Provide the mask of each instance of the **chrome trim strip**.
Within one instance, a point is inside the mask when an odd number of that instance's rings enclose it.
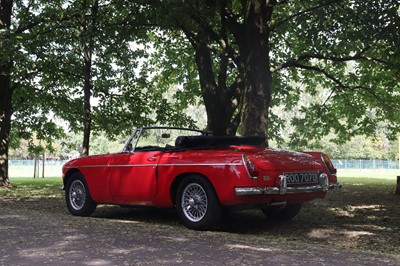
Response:
[[[112,168],[125,167],[154,167],[158,165],[156,164],[133,164],[129,165],[108,165],[106,166]]]
[[[329,189],[337,189],[342,188],[342,184],[339,183],[329,184],[328,177],[326,174],[322,173],[319,178],[320,184],[310,186],[298,187],[287,187],[286,176],[280,175],[277,183],[278,187],[235,187],[235,196],[260,195],[281,195],[299,193],[325,192]]]
[[[72,168],[97,168],[108,167],[108,165],[90,165],[86,166],[64,166],[63,168],[71,169]]]
[[[264,189],[263,188],[255,187],[237,187],[236,189],[235,187],[235,192],[236,196],[251,195],[260,195],[265,193],[263,193]]]
[[[240,166],[243,164],[239,163],[201,163],[197,164],[160,164],[157,166]]]
[[[110,168],[125,167],[151,167],[160,166],[164,167],[175,166],[240,166],[243,164],[239,163],[202,163],[204,164],[198,163],[200,164],[137,164],[117,165],[94,165],[74,166],[66,166],[63,168],[101,168],[106,167]]]
[[[75,166],[66,166],[63,168],[109,168],[126,167],[153,167],[158,165],[156,164],[134,164],[130,165],[93,165]]]
[[[283,192],[280,188],[276,187],[236,187],[235,190],[235,195],[237,196],[256,195],[281,195],[299,193],[304,193],[325,192],[326,190],[327,189],[323,187],[325,186],[317,185],[313,185],[315,186],[293,187],[288,187],[286,188],[286,192]],[[337,183],[336,184],[332,184],[328,187],[338,188],[341,187],[341,184]]]
[[[337,183],[333,184],[329,184],[328,190],[329,188],[329,190],[336,189],[341,189],[342,188],[342,184],[340,183]]]

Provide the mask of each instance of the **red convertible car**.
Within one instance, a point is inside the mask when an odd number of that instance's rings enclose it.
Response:
[[[63,165],[63,182],[68,210],[74,215],[85,216],[92,214],[98,204],[110,204],[138,206],[143,205],[175,208],[183,224],[189,228],[201,230],[209,229],[217,225],[224,210],[232,208],[259,208],[268,217],[274,219],[292,219],[299,211],[302,203],[317,198],[323,198],[329,189],[341,187],[336,178],[336,171],[328,156],[320,152],[296,152],[262,147],[266,140],[262,137],[216,137],[206,131],[166,127],[148,127],[136,129],[120,153],[89,156],[72,160]]]

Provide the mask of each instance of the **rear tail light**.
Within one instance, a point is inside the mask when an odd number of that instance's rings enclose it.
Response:
[[[330,159],[329,156],[323,153],[321,153],[322,160],[328,169],[328,170],[330,174],[334,175],[338,172],[337,171]]]
[[[250,178],[255,179],[258,177],[259,172],[257,171],[254,163],[248,155],[243,153],[242,156],[243,163]]]

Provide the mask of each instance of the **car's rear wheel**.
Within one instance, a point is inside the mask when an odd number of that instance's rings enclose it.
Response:
[[[286,204],[282,206],[272,206],[261,209],[264,214],[269,218],[273,220],[282,221],[290,220],[291,219],[295,217],[299,212],[301,208],[302,204],[300,203],[294,203],[290,204]]]
[[[88,216],[92,214],[95,210],[97,205],[92,199],[90,195],[88,187],[84,178],[81,173],[76,172],[69,179],[66,186],[65,195],[67,207],[71,214],[79,216]]]
[[[191,175],[184,178],[177,188],[176,201],[176,206],[178,213],[180,219],[185,226],[192,229],[201,230],[206,230],[211,229],[218,224],[221,218],[221,206],[214,189],[210,182],[203,177],[198,175]]]

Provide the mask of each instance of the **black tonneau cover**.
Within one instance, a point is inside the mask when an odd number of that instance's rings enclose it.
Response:
[[[225,137],[217,136],[178,136],[175,142],[175,147],[178,148],[180,147],[185,148],[192,148],[209,147],[234,146],[263,146],[265,143],[265,137],[259,136],[253,136],[241,137],[235,136],[233,137],[229,136]]]

